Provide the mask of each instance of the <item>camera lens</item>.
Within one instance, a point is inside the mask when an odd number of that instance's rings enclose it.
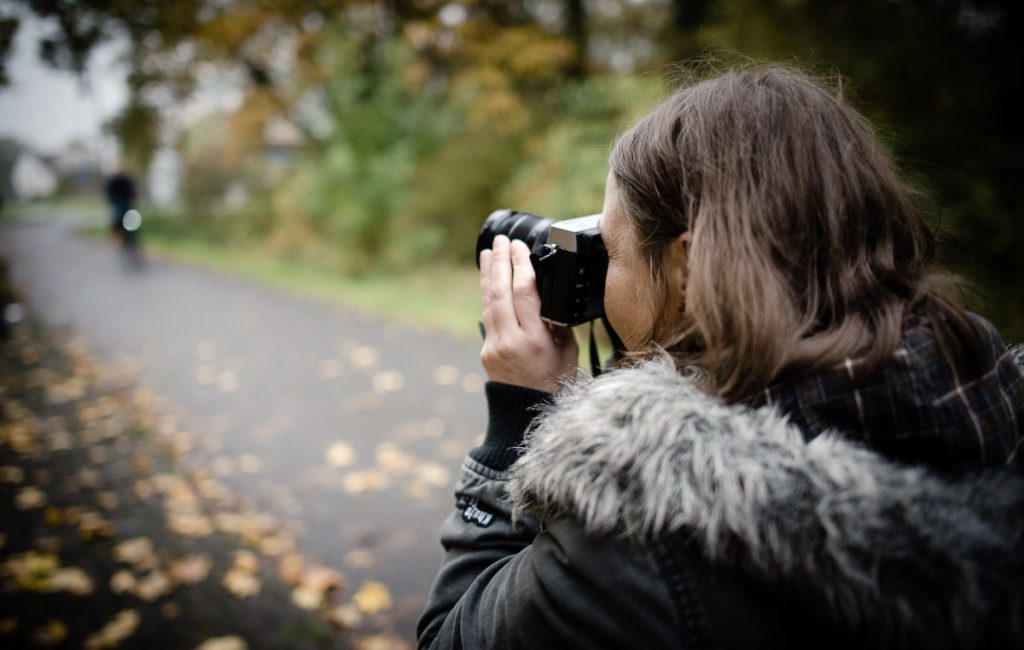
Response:
[[[554,220],[526,213],[509,210],[497,210],[490,215],[484,223],[477,241],[476,252],[476,262],[478,266],[481,251],[492,248],[494,239],[498,235],[505,235],[512,239],[523,240],[531,251],[546,243],[549,230]]]

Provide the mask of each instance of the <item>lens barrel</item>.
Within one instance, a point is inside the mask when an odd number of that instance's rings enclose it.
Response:
[[[476,250],[476,261],[478,268],[480,255],[483,250],[492,248],[494,239],[498,235],[505,235],[512,239],[518,239],[524,241],[530,250],[534,251],[547,242],[548,233],[555,220],[523,212],[503,209],[492,212],[483,225],[477,241]]]

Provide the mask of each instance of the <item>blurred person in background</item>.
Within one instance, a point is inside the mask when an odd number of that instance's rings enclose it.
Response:
[[[903,179],[867,123],[838,93],[798,72],[776,67],[732,69],[680,89],[619,138],[612,152],[600,228],[610,258],[604,300],[607,317],[626,347],[627,359],[595,380],[577,379],[575,339],[543,322],[528,247],[500,236],[480,258],[489,423],[484,443],[467,456],[456,489],[457,507],[440,532],[446,554],[417,630],[423,648],[736,648],[801,647],[1024,648],[1024,375],[1021,348],[1008,349],[992,326],[948,297],[948,280],[933,267],[934,236],[925,218],[924,200]]]
[[[124,164],[119,164],[116,170],[107,180],[105,186],[105,195],[111,209],[110,216],[110,223],[112,231],[120,240],[124,235],[123,218],[125,213],[134,207],[136,198],[136,189],[135,182],[125,169]]]

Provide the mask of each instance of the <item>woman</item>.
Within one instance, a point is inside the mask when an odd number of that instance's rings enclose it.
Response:
[[[933,240],[911,190],[902,182],[863,119],[839,99],[798,73],[771,68],[732,71],[676,92],[619,139],[612,153],[600,229],[610,255],[605,296],[607,316],[629,351],[626,364],[594,381],[575,382],[576,345],[570,334],[543,325],[527,248],[501,237],[480,257],[485,343],[480,357],[488,374],[489,428],[483,445],[469,453],[457,488],[458,509],[441,529],[446,555],[418,629],[421,648],[940,647],[1020,647],[1024,640],[1024,491],[1021,480],[1024,383],[1019,351],[1007,351],[992,327],[941,296],[931,263]]]

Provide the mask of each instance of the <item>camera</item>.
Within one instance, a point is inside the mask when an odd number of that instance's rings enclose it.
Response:
[[[492,212],[485,221],[478,237],[476,248],[477,265],[481,250],[491,249],[495,236],[502,235],[521,240],[529,247],[541,301],[541,318],[555,325],[572,326],[604,317],[603,299],[608,262],[607,252],[598,229],[599,214],[559,221],[519,211],[503,209]]]

